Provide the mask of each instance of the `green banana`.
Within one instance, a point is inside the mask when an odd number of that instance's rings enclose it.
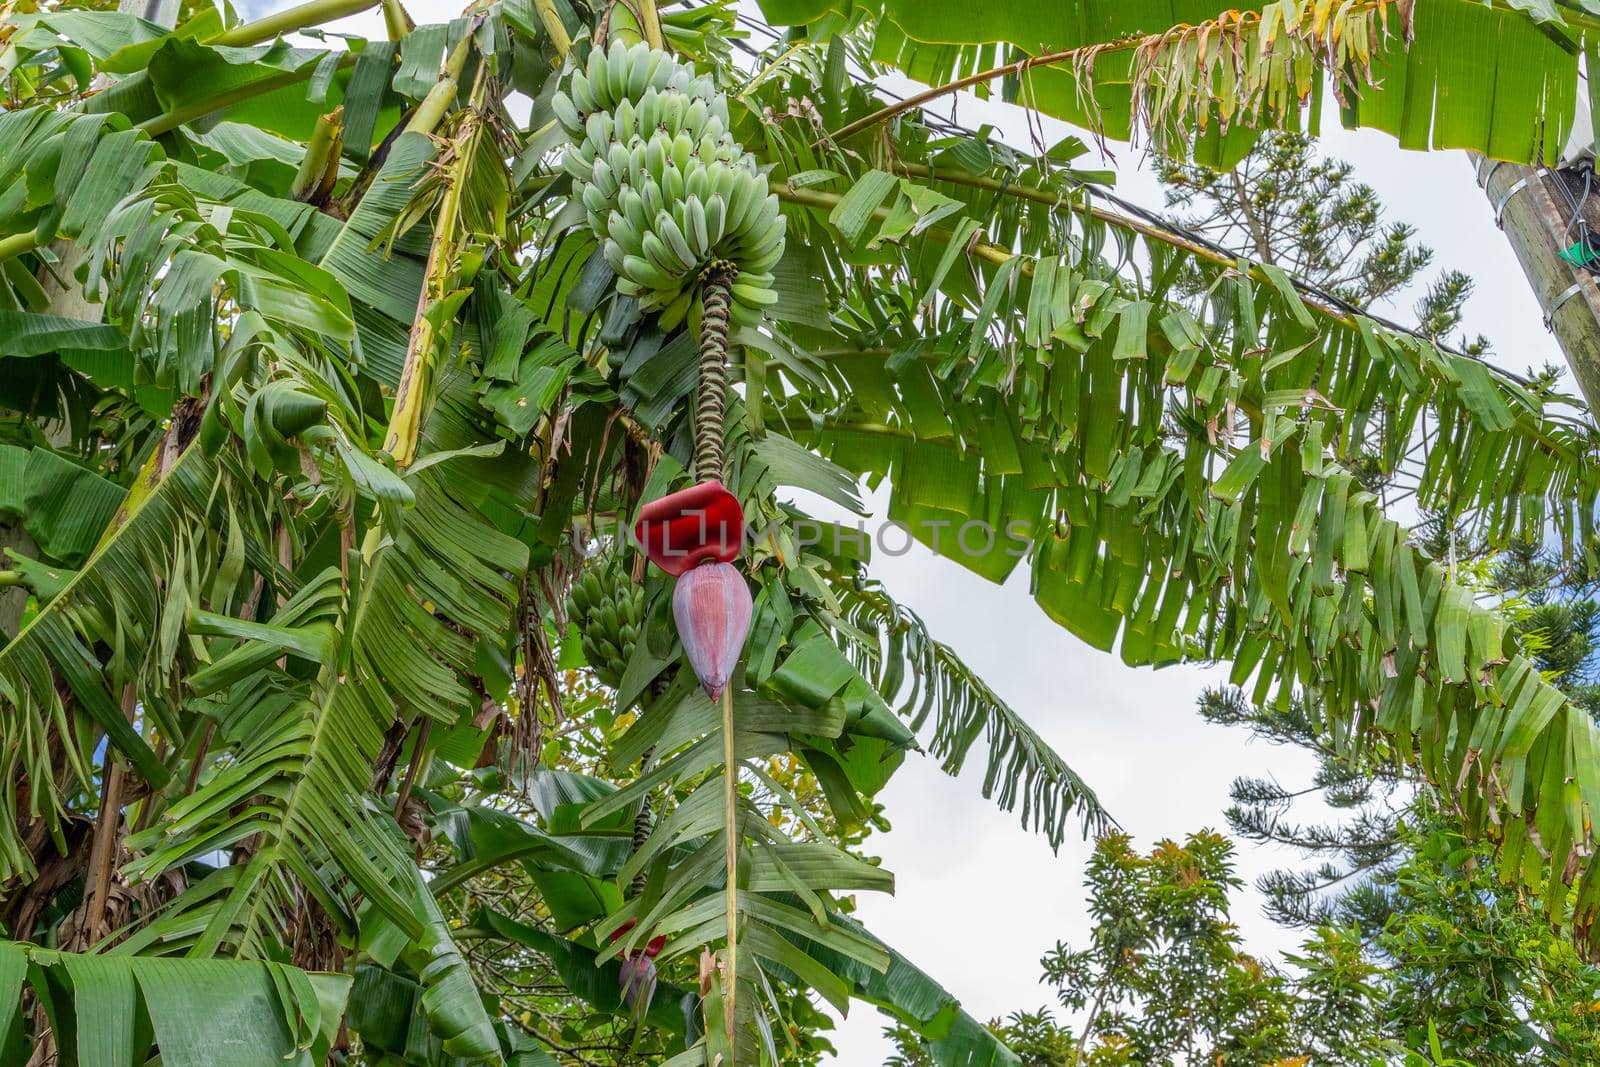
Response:
[[[601,246],[602,256],[611,268],[619,277],[625,274],[627,254],[615,238],[607,238]]]
[[[564,93],[556,93],[551,100],[552,112],[563,129],[570,135],[576,135],[582,132],[583,128],[577,109],[571,97]]]
[[[698,135],[708,128],[711,117],[709,107],[705,99],[695,98],[688,103],[685,113],[683,128]]]
[[[645,233],[642,243],[645,258],[665,276],[669,278],[677,277],[681,273],[688,270],[692,264],[679,260],[668,246],[663,238],[655,232]]]
[[[609,209],[608,199],[598,185],[591,182],[584,185],[581,192],[581,198],[585,206],[589,211],[602,214]]]
[[[630,251],[642,245],[643,232],[631,226],[621,212],[613,209],[607,218],[608,240],[616,243],[625,249]]]
[[[626,49],[622,47],[621,40],[613,41],[609,51],[607,67],[608,88],[615,102],[624,97],[628,89],[629,63],[630,57]]]
[[[711,261],[730,260],[738,269],[732,300],[743,322],[778,301],[770,271],[783,257],[787,228],[761,170],[732,136],[729,103],[709,76],[698,74],[688,63],[640,43],[628,48],[616,40],[606,49],[594,48],[551,101],[552,115],[573,140],[561,160],[594,233],[601,239],[604,258],[617,275],[619,290],[638,298],[642,309],[658,311],[666,327],[685,320],[699,298],[702,268]]]
[[[570,83],[569,93],[576,114],[580,116],[577,130],[581,131],[581,116],[594,110],[594,103],[587,76],[581,70],[574,73]]]
[[[649,139],[644,146],[644,157],[645,171],[659,183],[666,158],[666,142],[659,134]]]
[[[595,146],[607,144],[612,141],[615,123],[611,113],[598,111],[589,115],[585,122],[585,137],[588,143]]]
[[[701,202],[706,236],[706,244],[708,249],[716,246],[725,233],[726,211],[726,203],[722,194],[714,194]]]
[[[771,289],[761,286],[735,282],[731,287],[731,294],[736,301],[747,305],[763,307],[778,303],[778,294]]]
[[[631,229],[641,238],[648,228],[649,219],[645,212],[643,199],[634,187],[623,188],[619,198],[619,204],[625,220]]]
[[[658,90],[652,87],[641,96],[638,111],[638,135],[642,137],[648,136],[658,128],[660,120],[661,94]]]
[[[666,202],[674,204],[682,202],[687,196],[683,171],[674,165],[669,163],[663,170],[661,184],[663,197]]]
[[[643,627],[644,595],[642,587],[633,583],[619,559],[591,560],[574,579],[565,601],[565,613],[569,622],[578,629],[582,650],[589,665],[601,682],[614,688],[619,686]]]
[[[694,251],[697,260],[708,255],[711,245],[705,208],[702,200],[698,198],[687,198],[683,205],[684,217],[688,224],[684,234]]]
[[[604,158],[595,162],[591,171],[590,182],[594,187],[598,188],[607,199],[614,202],[620,190],[620,185],[610,164]]]
[[[616,141],[625,143],[631,141],[637,132],[637,110],[631,99],[623,99],[613,113],[614,121],[614,136]]]
[[[656,180],[647,180],[639,186],[644,210],[647,218],[651,219],[664,208],[663,191]]]
[[[617,272],[619,276],[633,281],[647,288],[664,289],[674,285],[672,277],[659,269],[642,256],[628,255],[624,259],[622,269]]]
[[[669,212],[663,211],[655,219],[655,233],[660,235],[663,242],[677,258],[685,269],[696,269],[699,264],[699,258],[692,250],[682,230]]]
[[[649,84],[654,58],[659,54],[649,50],[632,49],[628,54],[628,68],[625,83],[625,98],[631,100],[641,95]]]
[[[681,171],[687,168],[690,160],[695,151],[695,144],[686,131],[681,129],[674,137],[670,146],[670,159]]]
[[[659,127],[661,132],[675,134],[682,126],[683,115],[686,99],[681,93],[673,92],[666,95],[661,102]]]

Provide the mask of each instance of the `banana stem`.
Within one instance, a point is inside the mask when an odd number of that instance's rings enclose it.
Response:
[[[724,988],[725,1026],[729,1049],[735,1048],[737,981],[738,885],[737,871],[739,836],[737,798],[738,766],[736,762],[732,686],[723,688],[721,701],[724,742],[726,818],[725,822],[727,883],[726,890],[727,931],[726,948],[726,982]]]
[[[723,445],[726,408],[729,316],[732,283],[738,272],[732,262],[718,261],[709,268],[703,283],[698,392],[694,426],[695,439],[694,474],[697,481],[723,480],[725,474]],[[726,912],[727,934],[725,954],[724,1021],[729,1050],[735,1048],[737,981],[739,819],[738,815],[738,764],[736,758],[732,688],[727,685],[721,695],[724,753],[726,865]]]
[[[415,23],[398,0],[381,0],[386,30],[390,41],[399,42],[415,28]]]
[[[460,262],[459,229],[461,199],[477,149],[477,139],[482,129],[481,103],[486,84],[487,68],[480,66],[469,107],[453,139],[449,164],[444,171],[444,184],[418,305],[384,447],[401,469],[409,465],[415,457],[434,358],[439,342],[430,313],[435,303],[452,290]],[[413,119],[412,130],[440,90],[448,86],[448,101],[441,95],[438,115],[429,118],[428,130],[444,117],[442,108],[455,97],[455,86],[465,59],[466,47],[473,35],[467,34],[450,58],[442,81],[432,89]]]
[[[652,49],[659,50],[664,49],[664,38],[661,20],[657,7],[656,0],[638,0],[639,6],[638,15],[645,40]]]
[[[442,121],[456,97],[460,77],[464,69],[473,33],[466,33],[455,47],[445,62],[440,79],[429,91],[417,108],[407,126],[407,132],[431,133]]]
[[[553,0],[533,0],[535,10],[544,29],[559,55],[564,59],[570,50],[572,41]]]
[[[154,117],[138,124],[138,128],[143,130],[153,138],[195,119],[243,101],[309,79],[316,65],[308,63],[300,69],[240,86]],[[355,54],[347,52],[340,57],[339,64],[341,68],[355,63]]]
[[[653,818],[651,795],[647,793],[642,797],[640,809],[635,817],[630,853],[630,857],[638,853],[647,842],[652,828]],[[642,869],[632,881],[630,888],[631,895],[636,897],[644,890],[648,882],[648,872]],[[645,749],[640,758],[640,775],[644,775],[649,769],[654,752],[654,745]]]
[[[433,720],[424,716],[414,741],[414,748],[407,770],[397,794],[393,815],[397,821],[402,817],[421,767]]]
[[[699,362],[699,384],[694,426],[695,437],[694,474],[697,481],[723,480],[725,472],[723,446],[727,384],[729,314],[732,283],[736,273],[731,263],[719,262],[711,267],[704,283]]]
[[[330,170],[336,181],[340,151],[343,109],[341,104],[332,112],[319,116],[305,154],[290,187],[290,196],[297,200],[305,200],[321,193],[325,184],[331,189],[333,182],[325,179]]]
[[[208,39],[205,43],[213,45],[236,46],[252,45],[303,29],[367,10],[375,5],[379,0],[310,0],[310,2],[295,6],[254,21],[242,24]]]

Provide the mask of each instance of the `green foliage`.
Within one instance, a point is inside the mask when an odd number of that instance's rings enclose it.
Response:
[[[1438,807],[1437,794],[1398,768],[1383,745],[1345,754],[1328,743],[1316,705],[1296,699],[1288,708],[1262,707],[1232,689],[1205,693],[1199,709],[1213,723],[1247,726],[1259,740],[1302,747],[1318,755],[1319,768],[1310,790],[1297,790],[1266,779],[1236,779],[1228,819],[1236,833],[1247,839],[1290,847],[1319,862],[1311,870],[1270,872],[1258,884],[1273,918],[1308,929],[1310,940],[1290,961],[1305,972],[1301,983],[1317,1024],[1307,1032],[1308,1049],[1322,1062],[1362,1062],[1381,1044],[1408,1050],[1406,1062],[1521,1063],[1531,1058],[1584,1063],[1600,1031],[1592,1014],[1595,973],[1558,934],[1549,910],[1510,888],[1489,844],[1467,845]],[[1541,550],[1531,539],[1512,543],[1504,552],[1473,560],[1483,549],[1445,522],[1433,521],[1423,530],[1434,552],[1447,553],[1481,586],[1502,602],[1537,666],[1581,707],[1593,703],[1588,680],[1593,661],[1592,588],[1582,557]],[[1303,824],[1289,818],[1296,799],[1312,791],[1343,817],[1334,822]]]
[[[1238,689],[1207,690],[1198,704],[1201,715],[1214,724],[1247,727],[1254,738],[1276,745],[1294,745],[1315,754],[1320,765],[1309,787],[1301,790],[1271,779],[1235,779],[1227,818],[1234,832],[1245,839],[1287,847],[1317,861],[1310,869],[1269,871],[1258,883],[1274,919],[1296,926],[1352,922],[1369,932],[1381,928],[1393,903],[1386,885],[1407,845],[1401,822],[1412,812],[1416,777],[1397,767],[1385,746],[1373,746],[1354,756],[1337,750],[1323,734],[1318,707],[1301,699],[1284,709],[1255,705]],[[1506,551],[1477,564],[1485,589],[1506,604],[1512,626],[1521,633],[1535,665],[1581,708],[1595,709],[1595,606],[1592,583],[1581,560],[1569,561],[1520,541]],[[1334,822],[1301,823],[1292,817],[1296,800],[1313,792],[1340,817]]]
[[[1292,994],[1288,981],[1269,966],[1244,954],[1228,913],[1228,894],[1240,884],[1231,869],[1232,845],[1216,834],[1198,833],[1180,844],[1164,840],[1148,854],[1139,854],[1124,835],[1101,838],[1086,873],[1093,930],[1090,947],[1075,951],[1060,942],[1042,961],[1047,982],[1055,986],[1061,1006],[1073,1012],[1088,1010],[1080,1034],[1093,1062],[1126,1063],[1209,1062],[1270,1063],[1296,1053]]]
[[[170,5],[152,15],[50,7],[18,13],[4,29],[0,169],[0,510],[21,534],[3,588],[27,591],[20,630],[0,651],[0,719],[8,784],[0,801],[0,916],[8,936],[92,951],[59,967],[121,976],[116,1018],[149,1018],[163,1063],[193,1052],[169,1020],[226,1001],[256,1045],[307,1059],[336,1009],[311,1016],[307,971],[354,975],[345,1031],[355,1053],[378,1061],[535,1063],[592,1038],[617,1062],[777,1064],[819,1057],[819,1003],[880,1008],[942,1066],[1060,1057],[1066,1040],[1040,1016],[986,1029],[931,977],[852,919],[853,894],[895,884],[862,846],[885,784],[922,738],[950,771],[988,744],[984,791],[1052,839],[1108,821],[1089,788],[996,693],[861,572],[865,556],[808,544],[793,489],[855,509],[861,480],[890,482],[890,515],[929,540],[984,519],[1023,551],[947,537],[936,549],[998,582],[1027,558],[1039,604],[1071,631],[1135,664],[1227,658],[1257,704],[1311,693],[1340,752],[1380,736],[1394,760],[1459,793],[1467,830],[1503,836],[1500,869],[1588,928],[1600,903],[1590,821],[1600,802],[1592,722],[1536,669],[1574,653],[1553,624],[1477,603],[1452,567],[1422,554],[1357,475],[1394,472],[1419,439],[1417,501],[1492,549],[1549,530],[1573,544],[1593,533],[1593,430],[1555,393],[1316,301],[1276,263],[1242,266],[1092,207],[1074,141],[1035,156],[902,119],[884,145],[823,137],[830,123],[873,122],[884,102],[846,77],[854,61],[899,60],[949,8],[832,18],[740,65],[732,7],[654,8],[493,0],[446,24],[417,27],[390,1],[383,42],[321,33],[367,0],[316,0],[248,24],[226,7]],[[1145,858],[1108,842],[1095,871],[1149,909],[1119,915],[1104,944],[1138,945],[1136,956],[1062,954],[1064,988],[1104,990],[1093,1033],[1165,1056],[1194,1044],[1264,1058],[1295,1025],[1288,979],[1243,957],[1226,922],[1227,850],[1203,836]],[[683,662],[664,577],[615,544],[628,610],[560,625],[583,538],[687,482],[695,384],[702,274],[737,260],[726,482],[758,532],[739,560],[756,601],[750,638],[723,709],[706,701]],[[1378,9],[1344,10],[1337,36],[1294,3],[1229,30],[1243,50],[1199,53],[1188,29],[1150,48],[1138,77],[1039,69],[1023,79],[1036,101],[1131,99],[1169,139],[1211,116],[1210,71],[1245,95],[1216,101],[1228,122],[1287,117],[1321,62],[1351,77],[1367,119],[1389,99],[1367,68],[1445,79],[1433,45],[1376,53]],[[1507,76],[1473,85],[1513,155],[1563,126],[1570,47],[1517,12],[1481,9]],[[36,990],[42,1010],[7,1022],[12,1039],[69,1050],[97,1034]],[[657,937],[655,1002],[629,1004],[621,986]],[[671,144],[637,125],[649,91],[673,95]],[[1421,139],[1477,142],[1450,107]],[[1136,1025],[1135,1010],[1183,1002],[1207,1013]],[[926,49],[921,71],[972,59],[961,47]],[[143,1016],[128,1007],[127,973],[173,977],[141,984]],[[1142,952],[1182,978],[1165,988],[1137,966]],[[603,692],[575,673],[588,646],[601,681]]]
[[[1364,1067],[1373,1063],[1510,1065],[1531,1062],[1585,1063],[1600,1055],[1600,1019],[1594,1009],[1600,987],[1600,970],[1580,959],[1574,947],[1499,879],[1489,845],[1470,846],[1434,812],[1402,831],[1406,859],[1386,879],[1392,910],[1380,929],[1365,933],[1355,926],[1319,925],[1282,968],[1246,955],[1229,914],[1230,894],[1240,886],[1232,871],[1232,844],[1207,831],[1139,853],[1119,834],[1100,839],[1085,877],[1092,926],[1087,947],[1075,950],[1060,943],[1042,958],[1043,977],[1074,1024],[1059,1024],[1048,1011],[1018,1013],[992,1026],[1029,1065],[1330,1064]],[[927,1063],[914,1035],[895,1029],[900,1064]]]
[[[1046,1008],[1035,1012],[1014,1012],[1003,1021],[993,1020],[988,1026],[1020,1059],[1023,1067],[1068,1067],[1079,1062],[1078,1045],[1070,1031],[1059,1026]],[[885,1033],[897,1050],[885,1061],[885,1067],[929,1067],[936,1062],[924,1048],[915,1031],[902,1025],[886,1028]]]
[[[596,560],[584,566],[573,581],[564,606],[566,618],[579,632],[584,659],[602,682],[614,688],[619,686],[633,654],[643,624],[644,590],[627,576],[618,560]]]
[[[184,961],[58,952],[17,942],[0,941],[0,1048],[8,1063],[28,1060],[21,1018],[25,1006],[48,1018],[61,1040],[55,1051],[70,1062],[118,1064],[145,1062],[153,1047],[159,1047],[161,1062],[187,1067],[205,1064],[245,1067],[271,1060],[307,1067],[324,1062],[335,1037],[351,982],[345,975],[309,974],[276,962]]]
[[[1555,162],[1573,122],[1578,91],[1578,56],[1597,23],[1581,5],[1529,2],[1490,7],[1473,0],[1368,5],[1304,0],[1246,6],[1243,18],[1229,19],[1226,0],[1185,0],[1177,5],[1116,0],[1025,0],[978,13],[958,3],[891,0],[862,5],[839,0],[762,0],[763,12],[775,23],[831,29],[852,12],[870,17],[874,57],[931,86],[990,68],[985,84],[1007,76],[1005,95],[1066,121],[1124,140],[1148,131],[1167,152],[1180,151],[1225,168],[1249,149],[1259,128],[1298,128],[1306,121],[1301,105],[1330,91],[1340,101],[1346,125],[1382,129],[1410,148],[1463,148],[1518,162]],[[1481,44],[1471,63],[1463,62],[1467,40]],[[1018,67],[1018,60],[1049,55],[1051,62]],[[1412,106],[1420,98],[1441,101],[1435,109]]]
[[[1277,745],[1295,745],[1316,755],[1318,768],[1308,787],[1296,788],[1271,778],[1237,778],[1230,787],[1232,803],[1225,813],[1232,832],[1240,839],[1292,849],[1315,864],[1303,870],[1278,869],[1261,876],[1256,887],[1264,895],[1267,914],[1284,925],[1304,927],[1355,922],[1366,930],[1380,927],[1388,911],[1388,898],[1370,880],[1390,866],[1401,848],[1400,821],[1410,802],[1413,779],[1398,772],[1377,747],[1352,760],[1330,746],[1322,735],[1315,707],[1297,700],[1284,710],[1255,706],[1236,688],[1203,692],[1198,707],[1202,716],[1216,725],[1245,727],[1254,739]],[[1295,817],[1296,800],[1314,794],[1337,817],[1332,821],[1302,822]]]
[[[1586,554],[1576,556],[1543,550],[1533,541],[1518,541],[1493,560],[1489,580],[1495,591],[1514,599],[1513,624],[1533,654],[1542,671],[1592,715],[1600,715],[1600,678],[1596,655],[1600,650],[1600,587]]]
[[[1600,1055],[1600,970],[1582,960],[1541,914],[1502,883],[1490,848],[1469,845],[1436,817],[1413,831],[1407,839],[1411,854],[1392,876],[1393,912],[1374,946],[1382,981],[1379,1005],[1386,1030],[1411,1049],[1424,1049],[1432,1027],[1446,1054],[1486,1067],[1508,1066],[1542,1059],[1570,1063],[1590,1062]]]
[[[1291,744],[1315,753],[1320,765],[1309,789],[1298,790],[1272,779],[1236,779],[1227,820],[1240,837],[1296,850],[1316,863],[1311,869],[1270,871],[1258,884],[1273,918],[1294,926],[1354,922],[1369,933],[1382,927],[1390,899],[1378,883],[1403,851],[1401,825],[1416,779],[1381,740],[1356,751],[1343,750],[1327,732],[1321,708],[1309,697],[1266,706],[1235,687],[1205,692],[1200,701],[1201,715],[1218,724],[1247,726],[1255,738],[1277,745]],[[1390,296],[1431,261],[1431,250],[1416,245],[1409,226],[1385,223],[1383,209],[1372,188],[1354,181],[1351,164],[1317,156],[1311,139],[1300,135],[1268,134],[1234,169],[1222,174],[1164,159],[1157,165],[1170,203],[1189,211],[1188,225],[1210,238],[1284,267],[1344,299],[1362,302]],[[1572,543],[1543,552],[1538,536],[1513,541],[1485,562],[1486,547],[1469,526],[1442,514],[1425,514],[1414,539],[1432,557],[1450,561],[1468,581],[1503,603],[1533,662],[1580,707],[1589,707],[1584,664],[1591,652],[1589,586],[1583,554]],[[1470,279],[1450,270],[1433,282],[1416,309],[1421,330],[1437,337],[1455,326],[1470,290]],[[1404,496],[1392,471],[1375,454],[1355,467],[1363,486],[1384,498]],[[1313,792],[1341,818],[1334,822],[1301,822],[1293,817],[1296,799]],[[1482,352],[1481,338],[1468,349]]]
[[[1384,223],[1385,208],[1375,189],[1355,179],[1353,164],[1319,155],[1315,139],[1305,134],[1268,132],[1234,167],[1221,171],[1162,156],[1152,163],[1168,207],[1179,208],[1184,226],[1238,253],[1262,262],[1275,264],[1361,307],[1380,302],[1408,284],[1432,262],[1433,250],[1415,243],[1415,229],[1403,223]]]

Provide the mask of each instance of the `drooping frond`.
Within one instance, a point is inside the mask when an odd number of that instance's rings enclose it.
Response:
[[[1046,612],[1078,636],[1137,665],[1200,658],[1232,661],[1236,685],[1254,680],[1256,700],[1286,700],[1296,684],[1321,690],[1329,728],[1340,744],[1356,744],[1367,730],[1380,729],[1407,743],[1429,779],[1458,796],[1469,825],[1480,830],[1497,821],[1519,850],[1533,835],[1550,851],[1542,882],[1557,893],[1569,857],[1584,855],[1588,816],[1560,800],[1563,780],[1573,775],[1591,811],[1600,800],[1586,769],[1596,745],[1595,726],[1517,654],[1497,610],[1482,606],[1438,564],[1421,555],[1350,474],[1307,443],[1306,428],[1280,416],[1268,419],[1239,451],[1210,460],[1191,443],[1188,453],[1155,440],[1117,455],[1103,476],[1051,463],[1056,481],[1033,505],[1035,595]],[[989,474],[946,442],[924,442],[858,426],[832,437],[835,459],[886,449],[900,516],[923,514],[956,526],[992,515],[986,503],[1008,493],[1007,475]],[[972,504],[960,508],[949,475],[971,469]],[[1583,880],[1579,908],[1593,907],[1594,878]],[[1112,413],[1101,407],[1089,429],[1114,427]],[[1062,533],[1050,532],[1053,514],[1062,516]],[[930,483],[931,471],[951,472]]]
[[[159,174],[166,161],[160,146],[120,115],[74,113],[44,106],[7,109],[0,118],[0,188],[20,182],[54,190],[55,195],[30,202],[20,198],[8,206],[1,228],[17,237],[7,239],[11,246],[0,245],[0,260],[59,238],[73,238],[92,244],[123,199],[137,194]]]
[[[272,1062],[306,1067],[323,1062],[340,1030],[340,1020],[351,985],[349,975],[307,972],[273,961],[186,961],[59,952],[28,944],[0,940],[0,1048],[19,1051],[25,988],[56,1023],[58,1047],[76,1050],[76,1058],[85,1063],[128,1064],[145,1062],[158,1046],[161,1063],[175,1067]]]
[[[991,83],[1006,77],[1019,82],[1018,100],[1031,107],[1041,91],[1058,103],[1062,73],[1077,90],[1081,122],[1097,132],[1108,122],[1117,137],[1135,140],[1146,132],[1170,155],[1186,156],[1197,139],[1214,154],[1233,126],[1254,129],[1299,125],[1301,110],[1324,73],[1339,99],[1372,83],[1372,62],[1387,43],[1389,4],[1383,0],[1340,0],[1333,4],[1310,1],[1264,5],[1262,10],[1225,10],[1196,24],[1182,23],[1152,32],[1135,32],[1086,44],[1053,46],[941,84],[853,121],[830,135],[839,142],[911,108],[965,88],[987,92]],[[894,31],[879,31],[879,57],[899,64],[920,62],[912,54],[887,54]],[[1108,100],[1096,91],[1103,74],[1117,87]]]
[[[1297,686],[1321,692],[1336,743],[1351,746],[1378,729],[1418,760],[1430,779],[1460,795],[1461,813],[1474,831],[1517,821],[1509,854],[1522,857],[1527,840],[1543,863],[1525,867],[1531,885],[1560,889],[1568,858],[1588,856],[1588,817],[1557,798],[1556,767],[1575,774],[1596,742],[1589,720],[1528,671],[1495,608],[1478,605],[1445,567],[1422,554],[1355,473],[1373,463],[1425,506],[1463,521],[1492,545],[1553,530],[1570,546],[1592,536],[1596,502],[1595,431],[1586,418],[1563,414],[1563,403],[1481,363],[1359,317],[1313,309],[1287,275],[1274,268],[1199,266],[1206,288],[1198,299],[1175,284],[1186,249],[1113,240],[1107,222],[1063,205],[994,212],[1003,193],[980,181],[932,184],[945,199],[835,154],[828,161],[856,172],[828,193],[835,171],[772,187],[807,214],[790,228],[814,246],[896,247],[864,284],[856,263],[819,257],[834,273],[837,332],[856,331],[856,346],[828,352],[837,406],[818,419],[791,402],[787,425],[839,465],[889,484],[889,515],[939,552],[998,582],[1018,563],[999,533],[1030,544],[1035,596],[1047,613],[1086,641],[1138,666],[1190,659],[1231,661],[1236,683],[1254,682],[1257,699],[1286,700]],[[1594,878],[1578,888],[1580,914],[1595,907]],[[974,550],[949,533],[972,524],[981,532]],[[940,220],[919,230],[913,220],[932,207]],[[1017,254],[1048,242],[1062,253]]]
[[[1414,5],[1390,0],[1293,0],[1235,8],[1224,0],[1195,0],[1151,6],[1114,0],[1028,0],[977,13],[957,4],[886,0],[876,10],[872,55],[926,84],[988,86],[1004,77],[1005,98],[1117,139],[1128,140],[1143,125],[1165,131],[1168,150],[1189,151],[1211,165],[1228,166],[1250,148],[1255,128],[1312,126],[1325,86],[1339,95],[1347,125],[1383,129],[1411,148],[1462,148],[1521,163],[1557,160],[1574,119],[1582,41],[1600,30],[1600,20],[1571,6],[1543,5],[1536,13],[1469,0],[1435,0]],[[831,0],[764,0],[762,10],[775,25],[807,24],[845,8]]]
[[[999,244],[976,243],[982,270],[958,275],[947,252],[990,230],[995,241],[1011,240],[1018,229],[1084,249],[1103,248],[1116,237],[1107,223],[1074,212],[1068,191],[1062,207],[995,208],[996,194],[976,184],[935,182],[934,188],[967,208],[907,245],[903,297],[922,300],[930,313],[862,332],[856,345],[827,352],[844,404],[829,425],[834,440],[848,441],[852,425],[903,427],[927,442],[957,445],[966,457],[944,482],[924,476],[931,505],[967,511],[981,450],[986,471],[1021,476],[1012,490],[1022,502],[1047,481],[1059,433],[1076,442],[1089,477],[1104,483],[1122,444],[1162,438],[1169,414],[1206,449],[1237,432],[1233,416],[1259,422],[1289,413],[1313,422],[1320,441],[1350,461],[1369,456],[1384,473],[1403,473],[1423,507],[1467,520],[1492,545],[1536,534],[1552,521],[1567,544],[1580,542],[1591,527],[1600,480],[1590,459],[1597,440],[1594,429],[1559,396],[1543,395],[1496,369],[1362,317],[1314,310],[1285,273],[1270,265],[1216,265],[1154,241],[1142,246],[1153,264],[1147,284],[1123,276],[1108,256],[1012,254]],[[893,200],[911,182],[879,184],[880,171],[863,174],[839,196],[774,186],[812,210],[838,210],[859,192]],[[1175,287],[1177,267],[1191,262],[1210,286],[1207,299],[1196,308]],[[1019,406],[979,419],[973,408],[993,395]],[[890,212],[881,207],[859,234],[862,241],[878,240]],[[1122,411],[1090,406],[1089,389],[1112,390],[1101,394]],[[1000,567],[1016,558],[988,552],[985,567]],[[1404,385],[1404,396],[1384,396],[1389,381]],[[891,477],[900,493],[918,491]],[[842,264],[837,282],[852,284]],[[955,407],[926,403],[934,395]]]
[[[1070,817],[1075,813],[1085,836],[1099,833],[1115,825],[1090,788],[1054,749],[960,659],[952,648],[930,636],[920,616],[892,600],[880,583],[859,578],[832,584],[851,629],[845,632],[842,645],[859,668],[910,723],[947,774],[959,775],[973,747],[982,740],[987,749],[982,791],[1005,811],[1019,810],[1022,823],[1044,833],[1054,849],[1064,840]]]
[[[258,952],[268,930],[281,927],[296,885],[349,931],[357,928],[357,901],[366,900],[435,962],[424,984],[464,981],[463,967],[441,919],[427,911],[432,902],[391,813],[372,798],[374,767],[392,726],[430,721],[447,728],[476,712],[479,699],[466,683],[481,637],[507,628],[517,575],[526,568],[526,548],[493,527],[450,476],[449,456],[409,477],[414,503],[388,512],[388,525],[374,532],[351,567],[349,600],[340,592],[340,573],[330,570],[285,607],[287,618],[268,626],[213,624],[252,639],[194,680],[199,691],[229,682],[229,697],[221,710],[224,733],[243,747],[238,759],[225,762],[199,789],[168,810],[136,843],[158,847],[136,865],[146,877],[205,852],[252,838],[254,852],[243,869],[232,867],[221,892],[195,901],[203,909],[185,921],[186,910],[166,925],[185,930],[196,916],[205,924],[189,950],[205,955],[226,943]],[[459,1056],[487,1056],[497,1045],[481,1010],[459,1027],[440,1017],[430,1020]],[[314,684],[300,684],[267,665],[284,650],[312,659],[320,669]],[[323,618],[338,622],[337,638],[320,645],[301,640]],[[240,810],[237,799],[255,795],[257,802]]]
[[[129,686],[144,712],[142,725],[172,721],[160,695],[173,671],[172,657],[188,611],[212,577],[216,552],[214,497],[221,475],[218,465],[191,443],[164,475],[160,473],[161,449],[154,455],[88,560],[0,652],[0,732],[7,738],[2,767],[9,783],[0,812],[0,880],[31,876],[47,834],[57,834],[64,803],[57,790],[58,779],[93,787],[92,753],[102,733],[142,779],[159,789],[171,774],[133,719],[124,688]],[[18,825],[26,819],[33,827],[25,835]]]

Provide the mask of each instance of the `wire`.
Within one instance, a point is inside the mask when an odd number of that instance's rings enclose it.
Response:
[[[1570,213],[1564,232],[1564,239],[1569,246],[1576,242],[1581,248],[1582,254],[1577,265],[1594,273],[1600,273],[1600,242],[1591,231],[1584,213],[1592,191],[1594,170],[1592,165],[1583,169],[1583,191],[1581,197],[1574,199],[1565,177],[1572,168],[1560,170],[1553,172],[1556,185]],[[1575,228],[1578,235],[1575,242],[1573,236]]]

